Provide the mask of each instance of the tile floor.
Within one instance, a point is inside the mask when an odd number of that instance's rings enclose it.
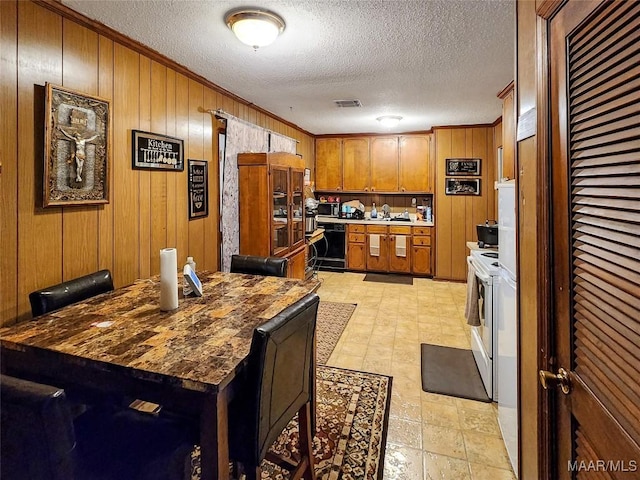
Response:
[[[464,319],[466,284],[415,279],[412,286],[362,281],[365,274],[318,272],[322,285],[318,293],[326,301],[357,303],[357,307],[329,360],[329,365],[384,374],[393,376],[392,396],[384,473],[385,480],[410,480],[429,479],[452,480],[507,480],[514,479],[497,421],[497,405],[422,392],[421,386],[420,361],[420,343],[428,343],[461,348],[470,348],[470,330]]]

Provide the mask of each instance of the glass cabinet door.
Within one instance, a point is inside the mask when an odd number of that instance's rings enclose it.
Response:
[[[304,209],[304,170],[291,168],[291,193],[292,199],[291,204],[292,212],[291,216],[292,222],[292,239],[291,244],[292,248],[297,247],[300,242],[304,242],[305,238]]]
[[[272,255],[276,255],[281,252],[286,251],[289,247],[289,200],[288,168],[271,167],[270,175],[272,198],[272,240],[271,249]]]

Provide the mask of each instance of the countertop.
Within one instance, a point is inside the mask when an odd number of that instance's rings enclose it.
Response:
[[[331,223],[354,224],[381,225],[405,226],[428,227],[434,227],[434,222],[417,221],[415,215],[410,214],[410,221],[394,221],[379,219],[370,219],[366,218],[361,220],[349,219],[345,219],[328,216],[317,215],[316,219],[318,223]]]
[[[498,251],[498,247],[487,247],[481,248],[479,247],[477,242],[466,242],[466,246],[472,251],[476,250],[491,251]]]

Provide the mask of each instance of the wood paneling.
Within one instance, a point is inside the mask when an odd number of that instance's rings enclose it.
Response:
[[[477,241],[476,225],[483,222],[493,215],[492,210],[495,200],[495,191],[493,187],[495,172],[495,152],[492,126],[481,127],[435,128],[436,154],[436,193],[434,218],[436,225],[435,278],[462,281],[466,280],[466,257],[469,253],[465,242]],[[445,159],[456,157],[481,158],[481,196],[444,195],[445,177]]]
[[[309,168],[314,164],[314,140],[310,135],[231,97],[157,55],[135,46],[79,15],[67,15],[63,6],[9,0],[0,2],[1,63],[0,108],[3,114],[1,155],[0,194],[2,209],[0,218],[2,257],[0,273],[0,324],[7,324],[30,317],[29,292],[103,268],[111,269],[117,287],[159,272],[159,249],[176,246],[180,265],[190,253],[194,256],[199,268],[217,269],[219,261],[217,139],[212,131],[218,124],[203,110],[220,108],[300,141],[298,148]],[[111,101],[111,140],[110,203],[98,206],[42,208],[44,86],[47,81]],[[131,129],[149,130],[185,139],[185,158],[209,160],[209,216],[189,222],[187,211],[187,172],[135,170],[131,167]]]

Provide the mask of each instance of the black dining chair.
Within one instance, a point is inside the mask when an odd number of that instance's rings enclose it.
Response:
[[[105,269],[93,273],[35,291],[29,294],[29,298],[33,316],[35,317],[87,299],[102,293],[114,290],[113,280],[109,270]]]
[[[261,471],[260,466],[262,460],[266,459],[292,472],[291,478],[315,479],[311,421],[312,397],[315,391],[314,358],[314,338],[319,297],[315,294],[309,294],[254,331],[246,370],[239,384],[239,392],[229,406],[229,439],[230,457],[238,466],[239,473],[244,473],[249,480],[260,478]],[[294,416],[298,413],[300,460],[295,464],[272,453],[269,449]]]
[[[122,409],[109,414],[104,411],[91,410],[77,418],[73,417],[64,390],[59,388],[4,375],[0,377],[1,426],[0,480],[191,480],[191,454],[198,434],[186,424]]]
[[[230,273],[240,273],[257,275],[283,277],[287,277],[288,271],[288,259],[279,257],[266,257],[250,255],[243,255],[233,254],[231,260]]]

